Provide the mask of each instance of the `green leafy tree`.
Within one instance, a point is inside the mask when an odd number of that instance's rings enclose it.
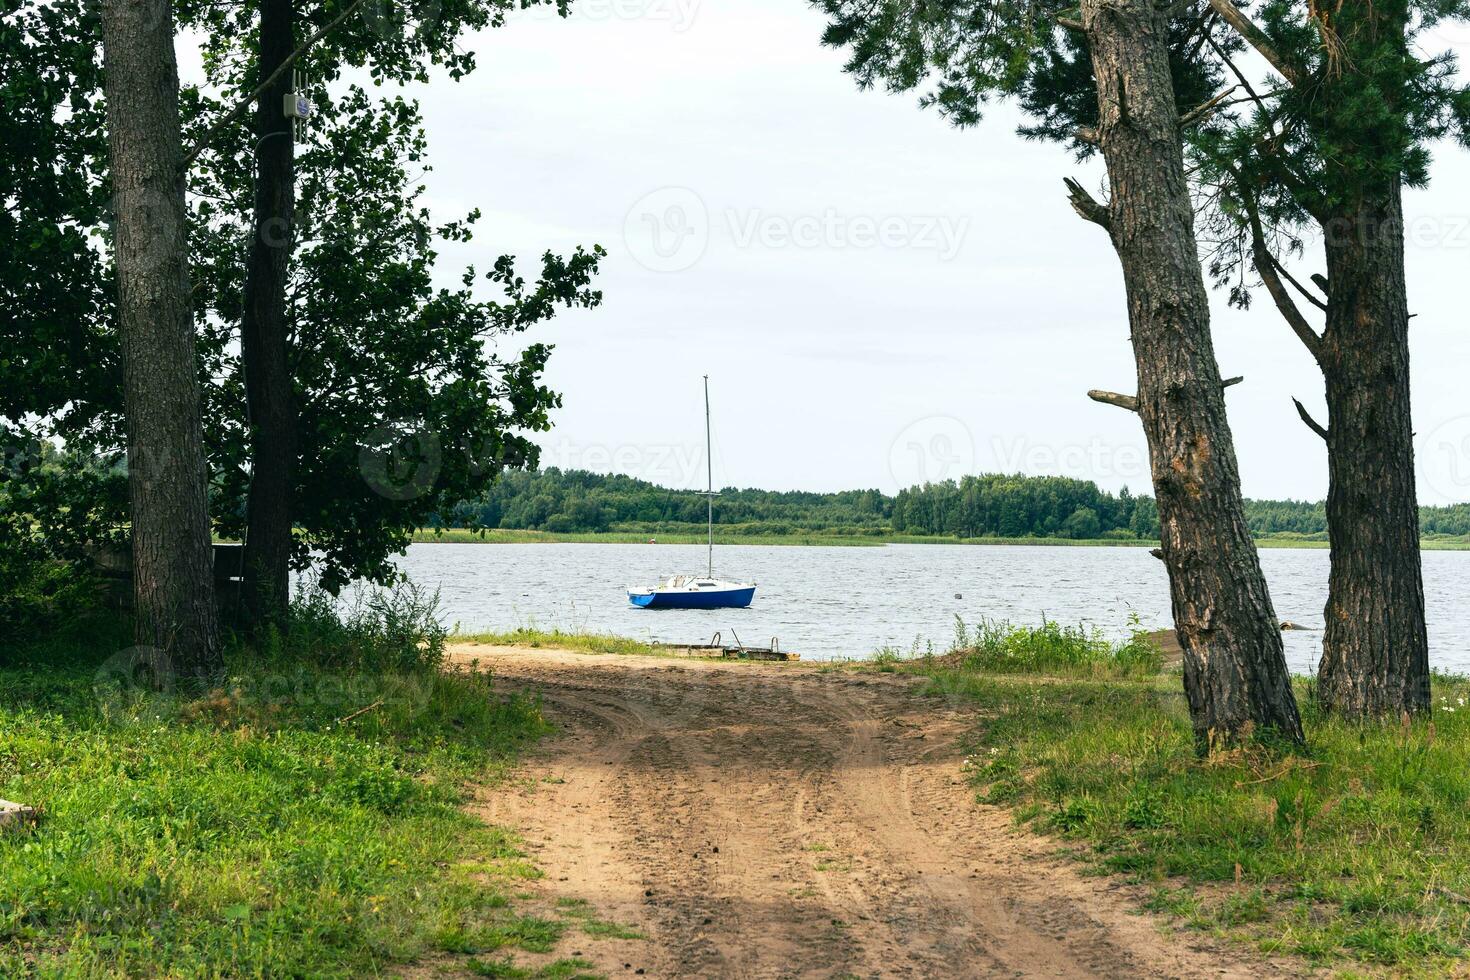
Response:
[[[1138,498],[1129,519],[1128,527],[1136,535],[1143,538],[1157,538],[1159,532],[1158,509],[1151,498],[1143,497]]]
[[[12,626],[78,580],[57,563],[78,562],[100,546],[126,540],[126,489],[123,477],[88,464],[80,448],[67,461],[56,458],[51,440],[59,436],[82,448],[100,428],[117,429],[121,408],[121,375],[116,335],[102,320],[114,301],[114,289],[100,234],[109,215],[108,189],[93,163],[106,154],[105,120],[100,96],[101,62],[94,19],[80,3],[14,4],[0,16],[0,98],[10,130],[0,146],[0,250],[0,604]]]
[[[80,614],[95,601],[98,586],[89,573],[89,565],[100,547],[120,548],[126,543],[129,530],[122,517],[128,505],[127,475],[117,468],[103,465],[84,453],[58,451],[48,439],[0,432],[0,629],[50,628],[62,617]]]
[[[289,305],[293,393],[299,411],[292,495],[299,535],[292,541],[291,562],[304,568],[317,550],[327,584],[392,575],[391,557],[430,516],[484,490],[500,471],[535,461],[530,434],[546,427],[559,398],[540,381],[550,349],[525,334],[562,307],[597,305],[602,296],[591,287],[602,249],[546,256],[527,274],[506,256],[484,271],[466,270],[455,288],[434,285],[439,244],[469,240],[477,215],[436,223],[420,203],[428,144],[414,103],[341,85],[334,100],[317,96],[321,111],[295,164],[303,211],[312,220],[296,230]],[[97,24],[78,6],[26,5],[17,19],[2,22],[7,103],[35,118],[30,137],[0,145],[0,162],[36,187],[23,201],[6,200],[7,246],[32,239],[48,244],[53,275],[34,278],[18,260],[0,267],[4,346],[0,351],[0,422],[66,438],[69,449],[95,455],[102,473],[123,462],[115,304],[107,253],[88,242],[109,235]],[[240,349],[253,184],[249,127],[225,127],[194,161],[191,240],[194,313],[201,332],[200,377],[208,424],[205,434],[219,532],[244,534],[251,450]],[[221,86],[214,96],[186,89],[181,103],[191,146],[224,116],[228,102],[245,88],[252,56],[248,32],[231,34],[223,20],[205,63]],[[374,69],[387,82],[426,73],[425,43],[377,21],[347,18],[334,38],[339,65],[373,64],[365,45],[412,65],[395,73]],[[447,35],[435,42],[453,73],[468,71],[474,59]],[[461,24],[498,23],[500,5],[476,5]],[[100,490],[66,504],[80,514],[117,498]],[[324,25],[347,8],[337,7],[304,15]],[[183,10],[195,26],[225,11]],[[116,510],[98,528],[117,528],[127,516]],[[55,495],[33,494],[37,506]]]
[[[292,254],[298,239],[295,125],[283,105],[294,92],[293,75],[302,70],[318,81],[317,93],[327,91],[347,67],[367,68],[376,82],[427,81],[430,67],[441,66],[456,80],[474,68],[474,53],[459,43],[465,32],[502,25],[505,12],[518,5],[516,0],[411,0],[405,4],[351,3],[300,4],[295,0],[259,0],[239,5],[197,4],[188,8],[192,23],[206,32],[205,63],[211,85],[237,99],[234,111],[216,113],[198,139],[196,153],[224,141],[229,165],[252,160],[254,183],[242,198],[250,202],[250,234],[243,239],[244,280],[238,334],[248,425],[245,432],[251,463],[246,495],[244,611],[251,624],[281,623],[293,552],[293,529],[303,508],[295,497],[302,410],[297,401],[291,316]],[[254,100],[253,132],[229,131],[225,127]],[[306,31],[311,40],[297,44]]]
[[[1066,520],[1063,525],[1063,530],[1067,537],[1078,539],[1090,539],[1098,537],[1101,532],[1101,524],[1097,513],[1090,508],[1082,507],[1074,511]]]
[[[102,74],[96,21],[79,2],[62,2],[9,5],[0,20],[0,105],[4,106],[7,132],[0,148],[0,270],[0,419],[15,427],[41,416],[56,424],[73,419],[84,429],[87,423],[70,405],[83,391],[91,402],[110,396],[105,407],[115,416],[120,410],[120,373],[116,336],[104,328],[103,314],[114,303],[108,265],[94,237],[109,216],[108,192],[95,163],[106,154],[105,122],[100,94]]]
[[[823,493],[724,488],[715,520],[730,533],[773,534],[811,532],[862,535],[902,534],[970,537],[999,536],[1005,500],[1029,519],[1009,526],[1016,536],[1055,537],[1074,513],[1088,510],[1097,517],[1099,535],[1159,540],[1158,510],[1153,499],[1122,490],[1116,496],[1100,490],[1094,482],[1067,478],[982,474],[902,489],[891,498],[876,490]],[[464,499],[430,518],[430,526],[475,529],[493,528],[587,532],[602,530],[647,532],[703,530],[702,501],[693,494],[624,475],[552,468],[506,473],[477,497]],[[1283,532],[1314,535],[1326,532],[1325,504],[1294,501],[1246,500],[1245,511],[1250,528],[1256,535]],[[1470,533],[1470,504],[1420,508],[1425,532],[1457,536]]]
[[[603,252],[577,250],[567,258],[546,254],[533,281],[518,275],[513,258],[503,256],[486,273],[466,270],[457,289],[434,287],[438,243],[470,241],[478,213],[438,224],[420,202],[427,147],[416,104],[399,97],[376,98],[352,85],[341,98],[323,104],[297,160],[301,205],[312,221],[299,228],[289,279],[290,366],[297,417],[292,562],[295,567],[317,566],[328,589],[361,575],[380,580],[392,575],[390,556],[407,545],[413,530],[486,488],[504,468],[534,464],[538,453],[528,434],[546,429],[559,397],[539,381],[551,348],[520,339],[525,332],[566,306],[595,307],[602,295],[590,286]],[[209,432],[221,531],[248,534],[249,420],[243,408],[239,339],[245,288],[239,244],[250,237],[250,214],[237,203],[249,199],[251,174],[221,162],[196,177],[198,301],[210,378]],[[481,298],[487,288],[501,297]]]

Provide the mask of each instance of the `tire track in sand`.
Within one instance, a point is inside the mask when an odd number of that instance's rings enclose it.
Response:
[[[538,692],[562,732],[532,753],[520,790],[491,792],[482,805],[488,818],[520,829],[548,878],[533,886],[545,899],[587,899],[603,918],[635,927],[647,940],[563,941],[612,977],[640,967],[648,976],[793,977],[1250,977],[1291,971],[1295,964],[1252,960],[1195,936],[1162,933],[1158,920],[1135,912],[1141,894],[1110,879],[1085,878],[1049,854],[1047,842],[1015,831],[1006,812],[976,804],[960,773],[957,737],[968,726],[964,716],[914,696],[907,679],[757,664],[583,655],[557,651],[475,646],[453,649],[454,659],[491,668],[504,685]]]

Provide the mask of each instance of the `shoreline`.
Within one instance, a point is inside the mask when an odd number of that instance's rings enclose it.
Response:
[[[715,534],[714,543],[721,546],[878,547],[895,544],[987,546],[997,545],[1018,546],[1154,548],[1160,544],[1157,540],[1104,538],[1082,539],[1035,537],[987,537],[965,538],[893,534],[865,535],[813,532],[808,533],[744,535]],[[458,528],[441,530],[422,529],[413,535],[414,544],[649,544],[704,545],[707,540],[704,535],[681,532],[583,532],[561,533],[539,531],[494,529],[481,532]],[[1325,540],[1274,535],[1254,539],[1258,548],[1328,549],[1330,543]],[[1420,551],[1470,551],[1470,536],[1421,538]]]

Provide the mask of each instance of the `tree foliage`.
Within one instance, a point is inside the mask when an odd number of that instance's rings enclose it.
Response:
[[[566,306],[595,307],[602,295],[589,287],[603,250],[577,250],[566,258],[546,253],[533,280],[518,275],[513,257],[502,256],[483,274],[467,268],[454,288],[434,286],[438,246],[471,241],[478,212],[437,223],[422,202],[427,141],[416,105],[400,96],[375,97],[359,86],[349,86],[342,97],[323,107],[298,152],[299,206],[308,217],[296,243],[288,299],[296,403],[299,409],[296,564],[317,563],[325,585],[334,588],[359,575],[379,579],[392,575],[388,559],[436,511],[481,491],[505,468],[535,463],[538,454],[526,434],[546,429],[559,397],[539,381],[551,347],[521,341],[520,335]],[[250,235],[249,172],[222,166],[205,168],[196,185],[198,301],[209,376],[209,452],[217,476],[216,519],[225,534],[241,534],[249,475],[238,341],[244,281],[241,244]]]
[[[1141,521],[1144,535],[1157,534],[1157,513],[1150,498],[1133,497],[1126,488],[1118,495],[1108,494],[1089,481],[1051,477],[981,475],[905,489],[891,497],[873,489],[825,493],[728,488],[720,492],[715,518],[722,527],[752,534],[781,534],[814,531],[861,534],[889,533],[967,537],[996,536],[1097,537],[1106,533],[1130,538],[1134,520]],[[450,526],[540,530],[558,533],[702,527],[706,519],[704,499],[697,494],[665,488],[631,477],[551,468],[541,472],[508,474],[481,497],[460,503],[440,518]]]
[[[88,561],[101,546],[118,546],[126,540],[127,529],[119,520],[127,505],[127,476],[117,469],[101,466],[85,453],[59,452],[47,439],[0,432],[0,630],[15,630],[51,615],[72,613],[95,599],[95,589],[87,570]]]
[[[467,32],[500,25],[519,0],[433,0],[413,5],[367,5],[313,50],[305,63],[318,111],[298,152],[299,208],[303,215],[288,299],[300,424],[296,564],[319,563],[326,586],[393,574],[388,559],[430,515],[484,490],[503,469],[535,463],[537,453],[527,434],[545,429],[560,398],[540,381],[551,348],[525,335],[564,307],[595,307],[602,298],[590,285],[604,251],[598,247],[542,256],[533,272],[522,272],[510,255],[443,281],[438,249],[470,241],[479,212],[437,220],[423,203],[428,142],[416,102],[340,81],[344,70],[362,68],[380,84],[425,80],[435,65],[457,79],[474,68],[474,54],[461,43]],[[0,172],[10,181],[0,231],[0,420],[13,441],[58,436],[98,474],[123,464],[114,290],[106,250],[108,204],[97,24],[80,3],[64,0],[60,4],[21,3],[0,22],[3,97],[9,117],[25,122],[0,148]],[[190,175],[195,315],[201,331],[201,374],[214,517],[221,535],[239,534],[249,472],[239,334],[253,171],[249,126],[242,124],[223,131],[200,155]],[[181,4],[180,23],[201,31],[207,86],[182,93],[187,143],[196,142],[253,84],[253,5]],[[73,480],[67,505],[54,493],[19,489],[37,470],[10,481],[11,500],[81,511],[112,506],[99,528],[126,526],[121,497]],[[339,15],[346,4],[331,2],[303,9],[304,29],[317,29]]]
[[[481,496],[462,501],[439,515],[438,523],[453,527],[545,530],[560,533],[705,525],[706,503],[702,495],[666,488],[637,478],[554,468],[539,471],[507,473]],[[880,533],[888,528],[893,501],[875,489],[825,493],[725,488],[716,502],[716,519],[724,528],[736,527],[751,533],[781,533],[810,529],[862,533]]]
[[[1265,38],[1296,78],[1290,82],[1273,73],[1252,78],[1247,62],[1225,51],[1202,52],[1224,65],[1241,94],[1216,125],[1193,134],[1189,146],[1209,208],[1203,210],[1205,237],[1211,240],[1210,273],[1236,306],[1247,307],[1260,280],[1252,268],[1257,235],[1278,259],[1303,252],[1305,232],[1314,226],[1327,235],[1346,235],[1350,229],[1332,227],[1333,216],[1387,195],[1394,180],[1415,188],[1427,184],[1433,146],[1448,139],[1470,147],[1470,88],[1460,76],[1456,54],[1437,42],[1431,31],[1445,23],[1470,17],[1470,4],[1462,0],[1403,0],[1325,8],[1290,0],[1270,0],[1252,7]]]
[[[119,348],[110,321],[114,286],[104,254],[110,190],[96,163],[106,154],[96,14],[73,0],[45,4],[9,3],[0,14],[0,100],[8,132],[0,144],[0,373],[0,623],[15,629],[47,604],[63,611],[85,597],[86,582],[67,568],[102,546],[122,539],[127,495],[124,476],[93,460],[87,450],[102,430],[114,431],[121,421]],[[76,448],[62,455],[49,439],[63,434]]]
[[[0,341],[0,425],[33,427],[38,417],[82,427],[99,415],[115,415],[120,408],[118,349],[108,323],[113,287],[97,239],[106,228],[109,201],[105,179],[97,164],[106,153],[96,18],[77,0],[40,4],[12,2],[0,17],[0,104],[6,124],[6,138],[0,141]],[[89,412],[77,413],[79,399],[88,403]]]
[[[891,92],[918,91],[921,106],[935,108],[956,127],[978,125],[988,104],[996,98],[1014,98],[1031,119],[1019,129],[1023,137],[1059,141],[1085,157],[1097,148],[1087,134],[1098,122],[1097,100],[1090,59],[1081,32],[1075,29],[1076,3],[1065,0],[1026,4],[1003,0],[813,0],[830,18],[822,43],[848,52],[847,71],[865,88],[881,84]],[[1233,51],[1240,43],[1216,22],[1201,16],[1178,16],[1171,21],[1169,38],[1176,99],[1182,114],[1205,102],[1217,90],[1222,66],[1196,56],[1207,40]]]

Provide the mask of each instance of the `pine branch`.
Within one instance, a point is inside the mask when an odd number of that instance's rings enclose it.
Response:
[[[1320,299],[1295,278],[1290,273],[1284,265],[1273,257],[1276,267],[1280,273],[1300,294],[1304,298],[1325,313],[1327,309],[1327,303]],[[1321,277],[1314,274],[1314,280]]]
[[[1283,56],[1260,28],[1229,0],[1209,0],[1211,8],[1237,32],[1249,44],[1259,53],[1290,83],[1295,86],[1302,84],[1302,73]]]
[[[1321,347],[1321,337],[1311,326],[1292,299],[1278,274],[1279,264],[1266,248],[1263,242],[1253,236],[1253,263],[1279,311],[1294,333],[1316,360],[1320,361]]]
[[[1253,264],[1282,316],[1299,339],[1317,361],[1321,359],[1321,336],[1313,329],[1289,294],[1280,276],[1281,265],[1267,247],[1263,227],[1255,200],[1244,184],[1244,179],[1238,171],[1231,171],[1241,192],[1241,199],[1246,209],[1252,242]]]
[[[1222,108],[1229,96],[1239,89],[1238,84],[1219,93],[1208,101],[1181,116],[1179,120],[1179,124],[1183,129],[1206,119]]]
[[[1315,421],[1299,400],[1293,398],[1293,402],[1302,421],[1314,432],[1326,442],[1329,437],[1329,430]]]

